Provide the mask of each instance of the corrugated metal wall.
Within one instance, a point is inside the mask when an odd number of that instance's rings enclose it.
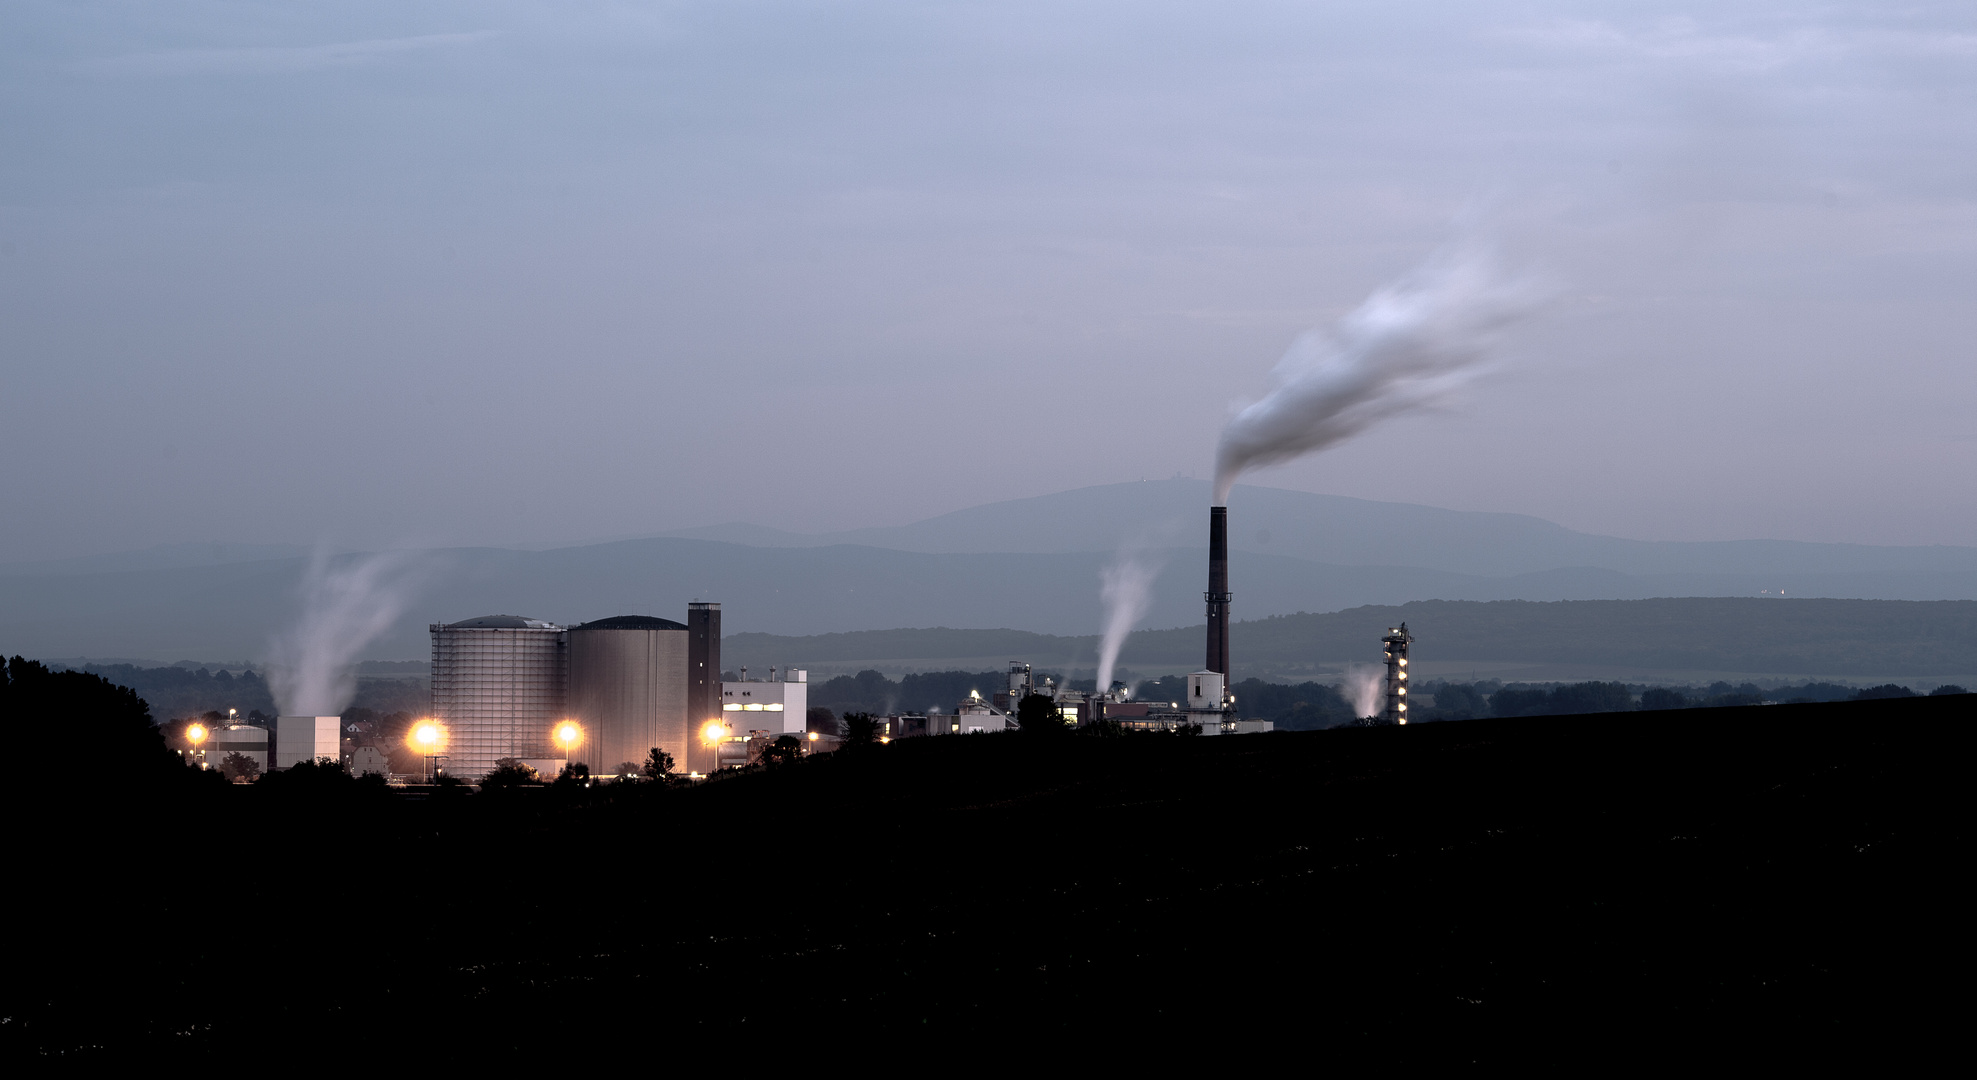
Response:
[[[432,690],[434,715],[447,725],[447,772],[471,782],[492,770],[498,758],[542,759],[562,756],[551,746],[550,728],[566,712],[566,631],[546,628],[452,628],[433,624]]]

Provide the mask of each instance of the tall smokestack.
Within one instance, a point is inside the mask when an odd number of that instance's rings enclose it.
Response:
[[[1228,570],[1227,507],[1214,505],[1211,509],[1209,584],[1205,597],[1207,605],[1207,643],[1205,669],[1225,675],[1225,685],[1229,674],[1229,612],[1232,596],[1229,591]]]
[[[705,725],[722,720],[721,656],[721,611],[719,603],[691,602],[688,613],[687,757],[681,764],[689,770],[705,774],[715,772],[717,765],[716,747],[704,738]]]

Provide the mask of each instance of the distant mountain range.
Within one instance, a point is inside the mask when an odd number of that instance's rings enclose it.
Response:
[[[688,599],[719,601],[729,634],[812,635],[909,627],[1007,628],[1073,638],[1099,628],[1098,573],[1124,547],[1162,565],[1144,628],[1197,626],[1202,619],[1208,483],[1179,479],[1111,485],[977,507],[906,526],[804,536],[738,523],[652,538],[542,550],[455,548],[420,553],[422,573],[407,615],[365,653],[376,659],[424,659],[429,652],[426,624],[502,612],[574,623],[629,612],[680,618]],[[1234,592],[1239,620],[1430,600],[1601,600],[1680,596],[1773,596],[1921,600],[1977,600],[1977,549],[1744,541],[1703,543],[1647,542],[1588,535],[1525,516],[1466,512],[1241,486],[1231,500]],[[181,545],[119,556],[0,566],[0,650],[30,655],[143,657],[159,661],[263,656],[269,639],[296,617],[306,559],[297,549]]]
[[[1398,606],[1369,606],[1328,613],[1287,615],[1238,623],[1231,629],[1236,675],[1293,680],[1337,674],[1346,664],[1377,661],[1382,631],[1405,621],[1417,635],[1414,673],[1427,677],[1467,677],[1457,667],[1481,664],[1495,674],[1543,680],[1591,678],[1657,680],[1672,676],[1706,683],[1721,675],[1920,680],[1918,686],[1977,677],[1977,601],[1771,600],[1762,597],[1552,602],[1420,601]],[[974,631],[936,629],[853,632],[803,637],[738,634],[724,642],[724,664],[765,670],[770,663],[840,672],[854,664],[886,659],[895,670],[994,670],[1007,657],[1090,678],[1095,656],[1096,636],[1054,636],[1002,630]],[[1203,629],[1198,626],[1135,633],[1127,641],[1120,663],[1144,674],[1195,668],[1203,661]]]

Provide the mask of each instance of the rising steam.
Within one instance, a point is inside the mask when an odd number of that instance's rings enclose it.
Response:
[[[1538,295],[1530,283],[1506,278],[1479,251],[1458,249],[1440,253],[1407,277],[1373,294],[1328,334],[1312,330],[1299,337],[1273,370],[1274,387],[1264,399],[1245,408],[1225,426],[1218,448],[1214,505],[1225,506],[1232,486],[1240,474],[1325,449],[1390,416],[1429,404],[1466,379],[1485,352],[1496,332],[1533,309]]]
[[[405,610],[415,593],[418,565],[408,553],[391,553],[334,560],[320,550],[312,560],[302,584],[302,614],[294,626],[272,642],[268,678],[282,715],[336,715],[354,698],[356,687],[353,664],[360,652],[388,629]]]
[[[1149,610],[1152,600],[1152,585],[1161,568],[1160,564],[1133,551],[1123,551],[1112,563],[1101,569],[1101,600],[1104,612],[1104,624],[1100,648],[1096,690],[1102,694],[1109,690],[1117,658],[1131,629]]]
[[[1376,715],[1382,709],[1381,694],[1384,687],[1383,668],[1374,665],[1353,664],[1346,666],[1341,685],[1343,696],[1349,698],[1357,717],[1363,719]]]

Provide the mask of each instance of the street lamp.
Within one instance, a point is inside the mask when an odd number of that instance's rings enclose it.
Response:
[[[720,746],[730,733],[728,728],[719,720],[712,720],[705,725],[702,732],[703,740],[712,750],[712,761],[708,771],[710,775],[720,770]]]
[[[554,739],[562,747],[565,754],[565,769],[569,767],[572,762],[573,749],[582,739],[582,729],[576,723],[566,720],[557,726],[554,733]]]
[[[445,733],[444,728],[434,720],[427,719],[416,724],[410,733],[409,740],[413,748],[422,755],[422,783],[430,783],[430,763],[432,756],[440,752],[443,746]]]
[[[199,765],[203,770],[205,763],[203,744],[209,734],[208,730],[203,724],[193,723],[186,728],[185,735],[198,757]]]

